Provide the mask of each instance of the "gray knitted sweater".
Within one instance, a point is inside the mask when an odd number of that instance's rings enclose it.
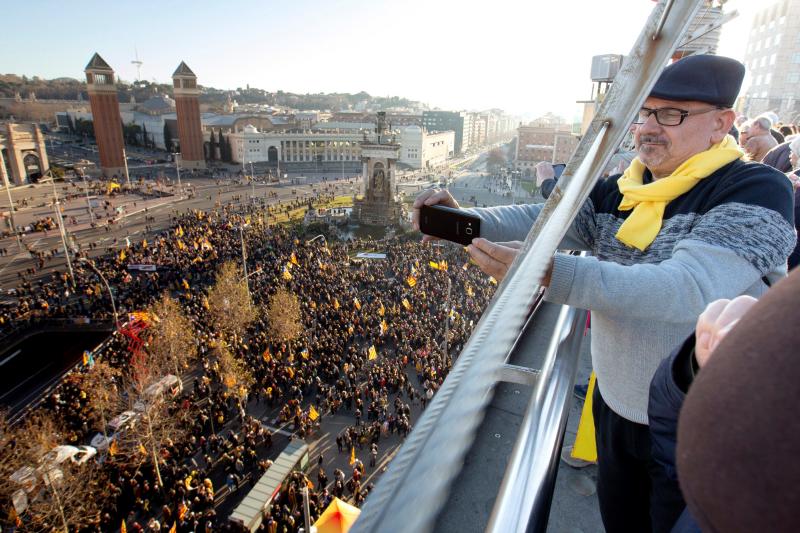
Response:
[[[617,210],[622,197],[617,186],[618,175],[599,181],[562,241],[562,249],[591,251],[592,258],[557,253],[546,300],[585,309],[592,311],[591,353],[600,393],[611,409],[628,420],[646,425],[649,384],[660,361],[667,356],[693,331],[697,317],[711,301],[747,294],[759,297],[773,282],[786,274],[786,261],[796,242],[793,215],[793,196],[790,182],[783,174],[765,165],[735,161],[701,181],[690,191],[667,204],[662,228],[654,242],[644,251],[626,246],[614,237],[629,213]],[[492,241],[523,240],[541,210],[541,204],[473,209],[481,218],[481,236]]]

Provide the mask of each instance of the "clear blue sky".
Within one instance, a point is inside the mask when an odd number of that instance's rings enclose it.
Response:
[[[5,7],[0,72],[50,78],[64,76],[83,78],[82,70],[94,52],[99,52],[124,80],[135,80],[134,46],[143,62],[142,78],[166,82],[182,59],[197,73],[200,84],[222,88],[251,87],[298,92],[366,91],[374,95],[400,95],[441,107],[476,109],[499,107],[515,113],[539,113],[550,110],[569,116],[577,111],[575,100],[588,98],[590,91],[589,69],[592,55],[628,52],[654,4],[649,0],[488,0],[479,2],[468,0],[319,0],[113,1],[33,1],[14,1]],[[728,4],[744,15],[724,30],[722,52],[739,58],[743,54],[744,42],[754,0],[734,0]]]

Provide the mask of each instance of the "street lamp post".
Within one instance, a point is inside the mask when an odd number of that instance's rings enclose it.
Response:
[[[128,167],[126,151],[124,147],[123,149],[124,169],[127,186],[130,191],[131,186]]]
[[[112,307],[112,310],[114,317],[115,326],[119,326],[119,320],[114,298],[113,293],[109,284],[106,278],[96,266],[92,260],[83,257],[78,259],[79,262],[88,266],[98,275],[103,282],[108,292]]]
[[[74,276],[70,256],[70,250],[67,243],[67,239],[66,230],[61,212],[61,208],[57,190],[55,186],[55,179],[50,168],[44,173],[50,175],[54,198],[54,205],[65,255],[68,272],[70,277],[72,286],[75,286]]]
[[[94,217],[90,199],[87,182],[84,174],[82,172],[81,176],[85,189],[85,193],[87,204],[87,208],[90,215],[90,220],[93,225],[95,218]]]
[[[182,195],[182,190],[180,174],[180,166],[179,161],[180,153],[175,153],[173,154],[175,161],[176,168],[178,187],[179,191],[179,195]]]
[[[247,287],[248,295],[252,298],[250,291],[249,282],[249,278],[247,270],[247,259],[245,243],[243,235],[244,230],[247,226],[247,224],[240,224],[238,227],[240,234],[242,257],[243,271],[245,282]]]
[[[20,251],[24,250],[21,240],[15,221],[15,211],[14,204],[10,188],[10,179],[3,167],[3,179],[9,202],[9,207],[11,230],[15,237]],[[0,159],[0,165],[5,165],[1,157]]]

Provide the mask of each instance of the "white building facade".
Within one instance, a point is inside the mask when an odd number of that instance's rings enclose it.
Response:
[[[309,131],[299,132],[259,132],[253,125],[247,125],[242,131],[229,134],[232,151],[232,160],[237,163],[279,162],[284,163],[333,162],[355,162],[361,159],[360,141],[363,140],[363,135],[355,132],[334,133]]]
[[[455,131],[446,131],[429,133],[419,126],[407,126],[401,129],[399,138],[400,148],[398,163],[414,169],[431,169],[442,165],[454,155]]]

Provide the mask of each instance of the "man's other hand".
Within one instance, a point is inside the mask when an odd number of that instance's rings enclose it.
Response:
[[[416,198],[413,204],[412,219],[412,224],[415,230],[419,230],[420,209],[424,205],[430,206],[435,205],[441,205],[457,209],[460,207],[458,203],[446,189],[431,189],[423,192]],[[423,235],[423,241],[438,240],[434,236]]]
[[[719,343],[736,324],[743,315],[758,301],[754,297],[743,295],[732,300],[722,299],[711,302],[699,317],[696,326],[696,334],[695,355],[697,362],[700,367],[704,366]]]
[[[519,241],[502,242],[494,243],[483,238],[475,238],[467,248],[468,253],[482,271],[500,281],[505,277],[511,265],[518,254],[523,243]]]
[[[536,164],[534,168],[536,173],[536,186],[541,187],[542,183],[546,180],[555,178],[554,168],[552,164],[543,161]]]

